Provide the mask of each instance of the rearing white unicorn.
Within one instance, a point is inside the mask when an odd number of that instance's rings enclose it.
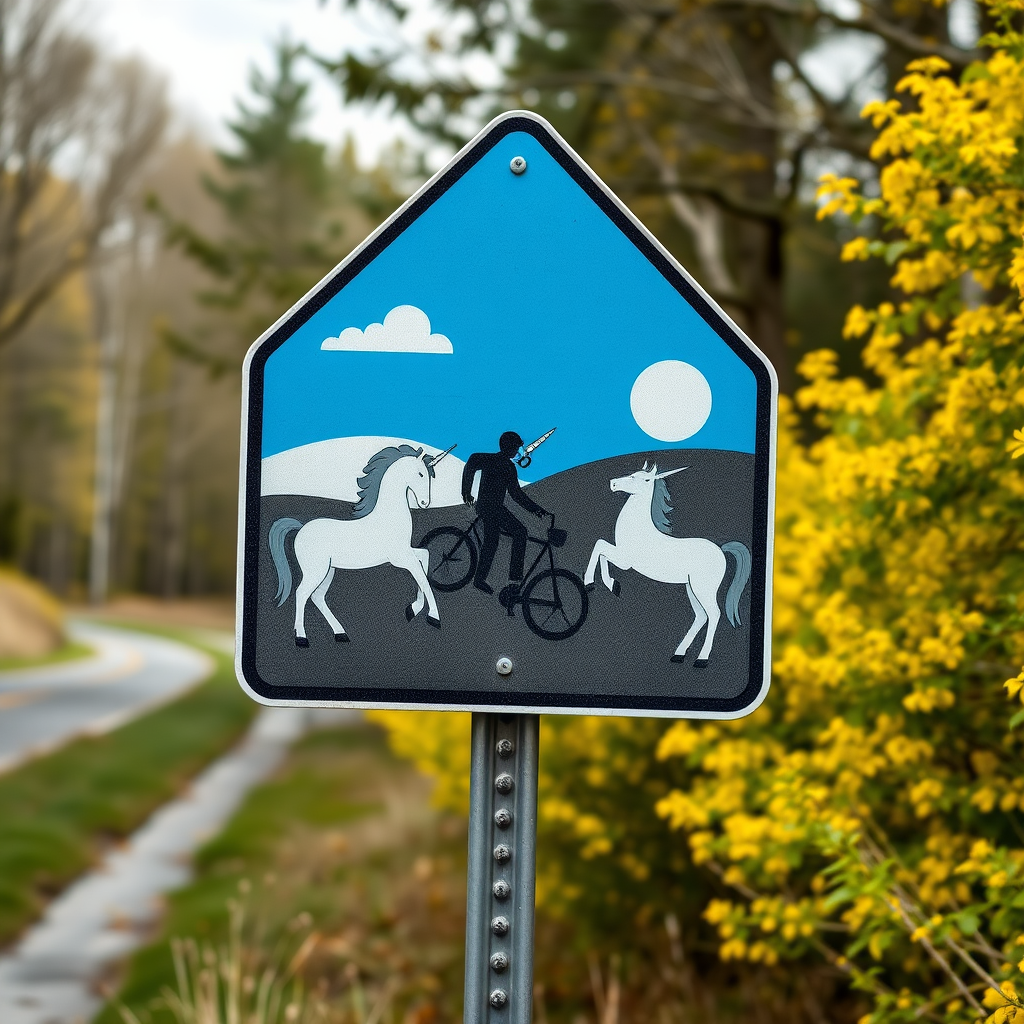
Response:
[[[448,453],[424,457],[423,450],[406,444],[384,448],[371,457],[358,481],[359,489],[352,520],[321,518],[303,524],[294,518],[280,518],[271,525],[268,543],[278,575],[277,605],[282,606],[291,592],[292,576],[284,542],[289,533],[298,529],[293,549],[302,576],[295,592],[295,644],[300,647],[309,647],[303,615],[309,598],[326,618],[337,642],[349,642],[349,635],[325,601],[336,570],[370,568],[388,563],[407,570],[418,584],[417,596],[405,612],[410,622],[427,604],[427,622],[440,629],[438,609],[427,578],[429,553],[425,548],[412,548],[412,519],[410,501],[423,510],[430,505],[430,487],[437,463]]]
[[[655,581],[685,585],[695,618],[670,660],[680,663],[703,626],[707,624],[706,637],[694,665],[701,668],[707,665],[721,613],[717,595],[727,569],[726,552],[736,558],[736,572],[726,595],[725,611],[731,626],[740,625],[738,604],[751,572],[751,556],[745,545],[734,541],[720,545],[703,538],[675,538],[671,536],[668,517],[672,511],[665,479],[687,467],[658,474],[656,465],[649,468],[646,462],[640,471],[610,481],[610,489],[630,494],[615,524],[615,544],[602,539],[596,541],[584,578],[588,590],[593,588],[596,568],[600,565],[603,583],[618,597],[621,584],[610,576],[609,563],[621,569],[633,569]]]

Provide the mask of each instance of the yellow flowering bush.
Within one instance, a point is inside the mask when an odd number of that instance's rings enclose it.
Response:
[[[990,1016],[998,1024],[1024,1024],[1024,477],[1018,458],[1024,451],[1024,35],[1018,32],[1023,0],[987,0],[993,32],[981,42],[987,54],[956,78],[938,57],[914,61],[897,89],[903,99],[869,104],[864,113],[878,131],[872,154],[881,166],[878,195],[866,194],[852,178],[829,176],[822,181],[820,215],[846,217],[866,230],[844,248],[844,259],[884,258],[892,267],[893,299],[872,309],[850,309],[844,334],[863,343],[864,375],[841,380],[832,351],[812,353],[799,368],[806,383],[782,408],[777,519],[774,687],[765,705],[745,721],[721,723],[545,719],[542,788],[541,899],[589,907],[585,919],[697,912],[717,937],[719,958],[785,973],[818,965],[864,993],[866,1024],[931,1020],[950,1024]],[[443,779],[448,800],[460,800],[468,747],[465,723],[448,717],[439,757],[426,756],[415,737],[429,729],[417,715],[384,715],[397,743]],[[799,441],[798,414],[814,419],[818,441]]]
[[[864,377],[838,379],[835,352],[815,352],[804,361],[796,404],[816,419],[822,438],[807,448],[788,442],[780,469],[774,698],[749,722],[724,725],[676,724],[662,737],[657,756],[686,763],[689,777],[658,803],[658,814],[687,834],[693,858],[721,875],[735,895],[709,904],[704,917],[718,930],[723,958],[758,960],[821,957],[874,998],[866,1021],[969,1020],[991,1013],[996,1021],[1024,1021],[1024,848],[1020,697],[1024,694],[1024,478],[1011,458],[1024,448],[1024,323],[1020,289],[1024,282],[1024,38],[1012,28],[1022,4],[991,3],[996,32],[985,40],[991,55],[955,78],[937,57],[914,61],[898,88],[909,100],[872,103],[864,111],[878,130],[872,155],[882,163],[878,196],[865,196],[854,179],[829,176],[821,182],[822,216],[841,214],[879,228],[846,244],[844,259],[883,258],[893,266],[894,301],[849,311],[844,334],[863,340]],[[783,408],[786,432],[794,430],[793,409]]]

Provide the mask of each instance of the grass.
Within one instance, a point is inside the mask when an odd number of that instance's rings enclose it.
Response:
[[[48,654],[34,657],[6,657],[0,658],[0,671],[14,670],[52,665],[80,659],[91,655],[95,652],[92,647],[87,644],[72,641],[64,644]]]
[[[222,833],[198,851],[195,881],[170,896],[160,938],[131,959],[117,1002],[126,1008],[125,1017],[113,1002],[97,1017],[97,1024],[120,1024],[133,1013],[140,1021],[161,1024],[177,1020],[172,993],[177,990],[171,940],[190,942],[211,965],[230,943],[228,906],[242,902],[251,925],[246,955],[253,962],[287,964],[297,947],[304,951],[300,983],[306,992],[333,1010],[331,1019],[435,1022],[459,1020],[465,886],[464,823],[430,810],[428,785],[409,765],[392,758],[379,731],[361,724],[310,734],[294,748],[276,776],[252,792]]]
[[[163,1001],[177,1024],[225,1024],[243,1021],[247,1024],[370,1024],[378,1019],[374,1014],[339,1015],[316,993],[308,993],[303,985],[300,972],[316,942],[316,933],[303,935],[293,949],[280,947],[271,955],[251,942],[243,902],[233,901],[229,910],[230,935],[227,941],[217,946],[201,945],[194,940],[173,940],[171,945],[175,972],[175,987],[166,991]],[[138,1017],[128,1009],[122,1007],[122,1015],[127,1024],[141,1024]]]
[[[104,736],[78,739],[53,754],[0,777],[0,945],[8,942],[39,915],[48,900],[85,869],[94,864],[110,844],[128,835],[162,804],[179,792],[203,767],[234,742],[245,729],[257,708],[237,686],[230,657],[212,652],[217,667],[211,677],[184,696]],[[181,639],[182,631],[160,630],[163,635]]]

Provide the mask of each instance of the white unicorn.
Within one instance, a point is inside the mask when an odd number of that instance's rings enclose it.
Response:
[[[277,605],[282,606],[291,592],[292,575],[285,547],[286,535],[298,529],[293,549],[302,576],[295,592],[295,644],[300,647],[309,647],[304,620],[305,607],[310,598],[329,624],[337,642],[350,642],[348,634],[325,600],[337,569],[364,569],[388,563],[407,570],[417,583],[417,596],[405,612],[409,622],[427,605],[427,622],[440,629],[438,609],[427,578],[429,553],[426,548],[413,548],[411,504],[425,510],[430,504],[430,487],[437,463],[448,453],[424,457],[423,449],[404,444],[382,449],[369,460],[357,482],[359,489],[352,520],[321,518],[303,524],[294,518],[280,518],[271,525],[268,544],[278,574]]]
[[[610,489],[630,495],[616,521],[614,544],[602,539],[596,541],[584,578],[588,590],[593,588],[596,568],[600,565],[603,583],[618,597],[621,584],[610,576],[609,563],[623,570],[633,569],[653,580],[667,583],[684,584],[695,615],[694,621],[671,657],[671,662],[682,662],[687,651],[703,626],[707,624],[706,637],[694,665],[701,668],[707,665],[720,616],[717,594],[727,570],[726,552],[736,558],[736,571],[725,599],[726,616],[733,627],[740,624],[738,604],[751,571],[751,555],[744,544],[733,541],[720,546],[703,538],[675,538],[671,536],[668,517],[672,511],[665,478],[682,471],[684,467],[659,474],[656,465],[649,468],[646,462],[640,471],[610,481]]]

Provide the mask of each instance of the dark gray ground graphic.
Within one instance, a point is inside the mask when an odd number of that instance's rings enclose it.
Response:
[[[598,575],[584,623],[575,634],[561,641],[545,640],[526,627],[521,606],[510,617],[497,598],[507,579],[510,540],[503,537],[490,576],[494,597],[467,586],[450,593],[435,591],[442,623],[440,631],[427,623],[424,613],[408,623],[404,611],[417,592],[410,574],[392,567],[338,572],[326,600],[348,632],[351,643],[337,643],[321,614],[311,602],[304,613],[310,647],[297,649],[293,640],[294,592],[280,609],[276,605],[277,576],[267,546],[268,528],[281,516],[306,522],[317,517],[350,518],[350,504],[305,496],[274,496],[262,498],[256,667],[265,684],[332,688],[326,699],[345,699],[336,688],[378,686],[380,701],[397,699],[389,687],[430,690],[493,690],[498,701],[518,693],[631,694],[650,697],[732,698],[744,691],[748,681],[750,584],[738,604],[742,625],[733,628],[723,613],[707,668],[692,665],[704,635],[700,633],[681,665],[669,659],[694,618],[683,586],[654,582],[634,571],[610,570],[622,587],[618,598],[606,589]],[[753,455],[710,450],[672,450],[615,457],[565,471],[528,487],[529,495],[556,516],[556,525],[569,533],[565,545],[555,550],[556,565],[582,577],[597,538],[613,540],[615,523],[627,495],[610,491],[609,480],[638,471],[647,459],[662,471],[688,465],[689,469],[668,479],[673,507],[672,535],[752,545]],[[414,511],[414,544],[437,526],[467,527],[476,515],[470,506]],[[544,535],[548,524],[515,507],[513,511],[537,538]],[[495,660],[504,654],[514,659],[515,671],[506,680],[495,674]],[[732,557],[718,596],[721,609],[736,567]],[[296,578],[292,533],[286,547]],[[526,564],[528,569],[539,548],[531,543]]]

